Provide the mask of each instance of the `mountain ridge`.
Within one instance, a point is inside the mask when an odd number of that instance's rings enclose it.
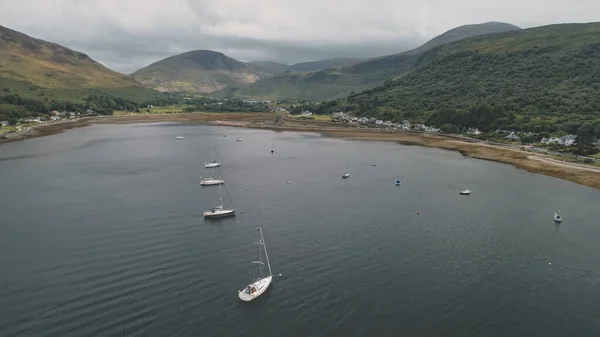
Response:
[[[255,98],[282,99],[288,98],[303,100],[326,100],[344,97],[352,92],[357,92],[371,88],[382,83],[386,80],[393,79],[407,72],[417,60],[419,54],[440,44],[446,43],[479,35],[493,34],[503,31],[520,30],[520,28],[511,24],[496,22],[488,22],[480,24],[464,25],[447,31],[435,37],[417,48],[399,53],[372,58],[365,61],[344,66],[338,69],[323,69],[315,72],[304,74],[281,74],[268,78],[259,80],[252,84],[238,90],[234,93],[241,97]],[[319,77],[321,81],[314,81]]]
[[[117,87],[138,86],[142,85],[129,76],[114,71],[95,61],[87,55],[52,42],[41,40],[0,25],[0,78],[12,80],[24,81],[40,87],[51,88],[71,87],[75,86],[84,87]]]

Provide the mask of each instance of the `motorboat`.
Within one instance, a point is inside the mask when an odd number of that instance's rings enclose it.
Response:
[[[470,195],[471,193],[471,191],[467,189],[468,190],[464,190],[460,191],[460,195]]]
[[[241,142],[244,140],[242,139],[244,138],[240,137],[236,139],[237,142]]]
[[[179,135],[174,138],[178,140],[184,139],[184,136]]]

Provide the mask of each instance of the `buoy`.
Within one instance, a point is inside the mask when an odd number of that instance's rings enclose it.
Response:
[[[421,212],[417,211],[417,215],[420,215],[420,213]]]
[[[552,264],[550,262],[548,263],[549,267],[552,267]]]
[[[281,273],[277,276],[282,277],[282,274]]]
[[[242,214],[245,212],[241,211]]]
[[[247,187],[245,190],[248,191]]]

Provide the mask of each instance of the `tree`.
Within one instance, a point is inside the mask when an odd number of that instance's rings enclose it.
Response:
[[[594,140],[593,127],[590,122],[584,122],[577,130],[577,153],[581,155],[586,154],[586,149],[592,147],[593,141]]]

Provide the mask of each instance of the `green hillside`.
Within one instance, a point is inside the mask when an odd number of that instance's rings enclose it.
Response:
[[[265,76],[262,70],[254,68],[250,65],[228,57],[221,53],[207,50],[196,50],[173,56],[154,63],[133,73],[132,77],[147,86],[160,91],[167,91],[172,92],[176,91],[200,93],[207,93],[219,90],[229,86],[238,86],[252,83],[259,79],[261,75]]]
[[[474,36],[507,31],[518,30],[518,27],[504,23],[491,22],[482,24],[461,26],[444,33],[415,49],[401,53],[372,59],[344,66],[338,69],[325,69],[308,73],[284,73],[260,80],[241,88],[234,93],[241,97],[268,99],[281,99],[290,98],[294,99],[319,101],[344,97],[353,92],[359,92],[376,86],[387,80],[396,78],[407,72],[417,60],[419,55],[423,52],[441,44],[459,40]]]
[[[348,58],[334,58],[330,59],[298,63],[297,63],[288,67],[286,70],[296,72],[313,72],[329,68],[336,68],[357,63],[365,60],[364,59]]]
[[[251,66],[253,70],[261,75],[261,77],[265,77],[272,76],[279,73],[286,71],[290,66],[286,64],[276,62],[268,61],[253,61],[246,63]]]
[[[600,23],[555,25],[470,38],[432,49],[421,56],[411,71],[400,78],[370,90],[328,104],[330,112],[341,109],[363,116],[370,116],[399,121],[407,119],[444,127],[448,130],[470,127],[476,127],[483,131],[492,131],[497,129],[516,130],[527,132],[563,132],[575,134],[587,121],[600,137]]]
[[[0,26],[0,78],[27,82],[37,86],[48,88],[83,87],[118,87],[139,86],[139,84],[129,76],[112,71],[84,54],[53,43],[33,38],[19,32]]]
[[[154,104],[172,102],[174,98],[144,87],[129,76],[112,71],[84,54],[53,43],[33,38],[19,32],[0,26],[0,120],[17,119],[25,116],[47,114],[52,110],[84,111],[90,109],[97,113],[106,114],[122,107],[131,109],[148,104]]]

